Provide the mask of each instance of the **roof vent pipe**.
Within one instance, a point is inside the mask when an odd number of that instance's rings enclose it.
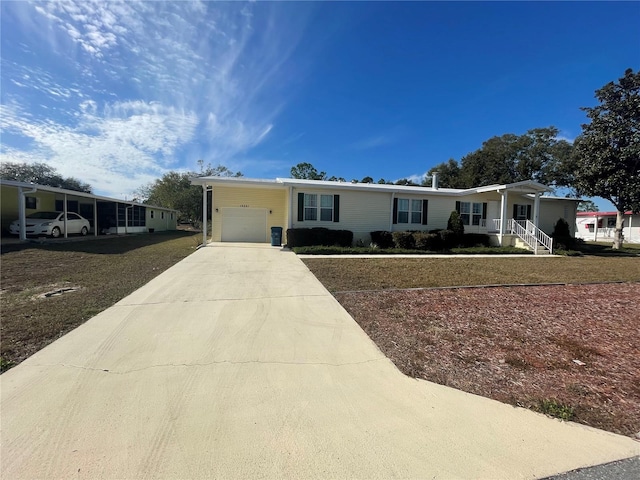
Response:
[[[432,189],[437,190],[438,188],[438,172],[433,172],[432,175]]]

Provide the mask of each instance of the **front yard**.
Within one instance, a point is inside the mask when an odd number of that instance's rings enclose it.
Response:
[[[392,259],[304,259],[306,264],[335,296],[387,356],[406,374],[552,415],[637,438],[640,433],[640,323],[640,258],[609,257]],[[534,283],[568,283],[573,285],[519,286],[498,286],[486,288],[448,288],[452,286],[527,284]],[[577,285],[584,282],[622,282]]]

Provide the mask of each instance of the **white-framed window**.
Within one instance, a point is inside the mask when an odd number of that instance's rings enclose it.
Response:
[[[457,206],[461,220],[464,225],[483,226],[483,219],[485,219],[486,211],[486,207],[484,203],[480,202],[459,202],[459,207]]]
[[[469,225],[470,223],[471,207],[471,203],[469,202],[460,202],[460,217],[464,225]]]
[[[401,224],[422,224],[423,212],[422,213],[423,205],[423,201],[420,199],[415,199],[397,198],[397,206],[396,223]]]
[[[304,194],[304,221],[313,221],[317,220],[317,194]]]
[[[423,202],[421,200],[411,199],[411,224],[422,224],[422,208]]]
[[[474,202],[472,206],[472,225],[477,226],[481,225],[482,214],[483,212],[483,207],[482,203],[476,203]]]
[[[334,195],[304,194],[304,221],[315,221],[317,220],[331,222],[334,220]],[[320,202],[318,205],[318,195],[320,198]]]
[[[409,199],[405,199],[399,198],[397,205],[398,205],[397,212],[397,224],[409,224]]]
[[[320,210],[320,220],[323,221],[329,221],[329,222],[333,221],[333,217],[334,201],[333,195],[321,195]]]

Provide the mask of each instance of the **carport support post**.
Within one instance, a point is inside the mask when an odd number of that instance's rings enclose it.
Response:
[[[203,240],[202,245],[205,246],[207,245],[207,187],[206,183],[202,185],[203,191]]]
[[[97,218],[98,220],[97,211],[97,200],[98,199],[94,198],[93,218],[94,222],[94,237],[98,237],[98,223]]]
[[[64,238],[68,238],[67,231],[67,211],[68,213],[67,203],[68,197],[67,199],[67,195],[65,192],[63,199],[63,216],[64,234]]]
[[[24,193],[22,187],[18,187],[18,208],[19,216],[18,214],[20,225],[19,237],[21,241],[26,241],[26,215],[25,200]]]

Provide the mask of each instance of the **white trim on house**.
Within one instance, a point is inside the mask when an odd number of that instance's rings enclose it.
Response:
[[[577,212],[575,229],[576,237],[588,241],[606,242],[613,241],[615,233],[615,225],[617,217],[617,212]],[[626,211],[623,216],[624,221],[623,228],[623,242],[632,243],[640,243],[640,214],[634,214],[630,211]]]

